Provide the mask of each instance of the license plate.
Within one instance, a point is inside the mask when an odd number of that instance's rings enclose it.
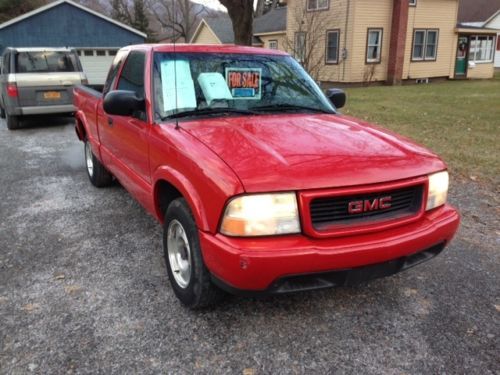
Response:
[[[49,92],[44,92],[43,96],[45,100],[46,99],[52,100],[56,99],[60,99],[61,97],[61,93],[56,91],[47,91]]]

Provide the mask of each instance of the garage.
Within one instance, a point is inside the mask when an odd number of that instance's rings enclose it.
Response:
[[[82,67],[88,78],[89,84],[97,86],[103,85],[110,65],[119,48],[132,44],[144,43],[147,35],[129,26],[119,22],[93,10],[69,0],[58,0],[6,22],[0,25],[0,56],[6,47],[72,47],[77,50],[82,63]]]
[[[102,48],[100,49],[86,48],[77,49],[77,50],[83,69],[86,75],[90,85],[100,85],[105,81],[108,71],[108,69],[117,53],[118,48],[108,49]]]

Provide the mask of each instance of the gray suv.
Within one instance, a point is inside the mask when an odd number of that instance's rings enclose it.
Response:
[[[87,80],[82,68],[77,54],[74,49],[62,48],[8,48],[3,52],[0,74],[0,117],[6,118],[8,128],[12,130],[19,127],[22,116],[31,115],[69,113],[74,112],[72,89],[76,85],[87,84]]]

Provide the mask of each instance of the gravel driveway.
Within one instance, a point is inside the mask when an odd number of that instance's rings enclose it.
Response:
[[[262,374],[279,373],[324,373],[416,374],[457,373],[496,374],[500,372],[500,259],[499,191],[490,185],[454,178],[450,199],[461,211],[464,219],[459,234],[443,254],[432,261],[404,273],[359,287],[338,289],[258,300],[232,297],[219,307],[206,311],[192,312],[180,306],[168,284],[161,245],[161,227],[117,184],[111,188],[97,189],[89,184],[83,165],[83,145],[77,141],[70,119],[39,118],[28,123],[24,129],[10,132],[0,119],[0,373],[198,373]]]

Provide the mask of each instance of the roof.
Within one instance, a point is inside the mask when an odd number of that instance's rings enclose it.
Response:
[[[147,34],[115,20],[95,11],[91,9],[76,3],[70,0],[59,0],[49,4],[36,9],[32,11],[10,20],[4,23],[0,24],[0,30],[16,23],[20,22],[33,16],[48,10],[65,3],[80,9],[95,16],[105,20],[118,26],[131,32],[139,35],[145,38],[147,37]]]
[[[280,50],[269,49],[258,47],[243,46],[231,44],[191,44],[184,43],[180,44],[144,44],[124,47],[123,49],[140,49],[151,50],[159,52],[198,53],[224,53],[245,54],[268,55],[277,55],[286,56],[289,54]]]
[[[286,32],[287,16],[287,7],[279,7],[281,8],[276,8],[257,18],[254,21],[253,28],[254,26],[254,34],[258,34],[278,32]]]
[[[16,47],[8,47],[5,49],[18,52],[46,52],[53,51],[66,52],[70,52],[74,50],[74,48],[61,47],[57,48],[51,47],[24,47],[20,48]]]
[[[234,34],[233,29],[232,22],[228,14],[223,12],[220,12],[213,16],[205,17],[201,20],[191,39],[191,42],[197,36],[201,29],[202,25],[206,25],[212,31],[222,44],[234,44]],[[253,44],[261,45],[262,43],[259,38],[253,37]]]
[[[484,22],[488,20],[497,13],[500,9],[500,0],[460,0],[459,6],[458,19],[458,23],[469,22]]]

